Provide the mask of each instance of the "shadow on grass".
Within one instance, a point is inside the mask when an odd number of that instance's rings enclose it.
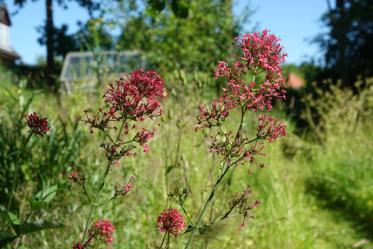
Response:
[[[355,197],[350,195],[345,191],[331,187],[329,182],[325,181],[320,177],[314,177],[306,181],[306,189],[307,193],[314,195],[319,201],[321,207],[328,209],[332,211],[336,212],[337,216],[350,222],[354,225],[354,229],[360,233],[366,238],[373,241],[373,210],[369,207],[367,202],[365,206],[357,203],[354,199]],[[337,190],[339,193],[335,194]]]

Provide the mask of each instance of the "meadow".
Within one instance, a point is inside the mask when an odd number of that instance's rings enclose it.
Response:
[[[275,104],[272,115],[285,121],[288,134],[264,149],[257,159],[264,163],[264,167],[251,166],[247,163],[237,166],[224,180],[201,223],[192,248],[274,248],[279,249],[296,248],[372,248],[373,222],[373,122],[373,86],[370,82],[370,86],[363,89],[357,94],[334,87],[329,92],[321,92],[319,98],[304,98],[305,105],[319,115],[315,126],[299,128],[292,113],[288,114],[286,104],[280,102]],[[11,178],[14,174],[15,163],[19,158],[20,166],[12,211],[16,217],[8,217],[5,205],[1,205],[1,222],[22,227],[20,235],[4,248],[71,248],[72,243],[80,239],[90,208],[90,202],[79,186],[67,178],[73,167],[85,173],[88,192],[97,188],[101,176],[105,170],[105,154],[100,145],[103,136],[90,133],[89,127],[84,123],[85,111],[97,110],[103,102],[102,96],[107,84],[101,84],[99,89],[94,93],[77,92],[56,95],[44,90],[27,89],[26,82],[15,83],[3,73],[0,95],[0,142],[1,146],[0,161],[1,203],[6,203]],[[159,248],[162,238],[157,225],[157,218],[162,210],[169,207],[180,209],[185,208],[191,219],[195,219],[215,180],[220,163],[217,156],[209,152],[207,147],[208,131],[195,131],[199,104],[208,102],[217,95],[214,78],[207,74],[200,73],[189,74],[180,71],[164,75],[168,95],[162,102],[164,113],[157,121],[146,121],[143,126],[156,127],[157,131],[149,146],[149,151],[144,154],[141,147],[136,149],[137,157],[126,157],[116,166],[112,168],[102,192],[105,199],[111,196],[113,186],[134,177],[133,189],[126,195],[94,210],[93,217],[103,217],[112,221],[116,229],[113,235],[112,248]],[[35,111],[48,118],[51,128],[45,136],[31,139],[29,144],[18,158],[21,143],[28,135],[24,115]],[[242,191],[246,186],[250,186],[249,201],[260,200],[260,205],[252,209],[244,222],[239,210],[234,209],[229,218],[219,220],[220,215],[228,208],[231,196]],[[168,236],[167,248],[182,248],[190,232],[185,230],[177,236]],[[243,133],[256,132],[256,113],[251,113],[242,126]],[[227,126],[232,127],[239,122],[239,112],[232,112]],[[9,230],[1,228],[1,240],[9,236]]]

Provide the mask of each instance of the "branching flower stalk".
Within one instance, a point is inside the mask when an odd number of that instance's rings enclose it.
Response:
[[[162,249],[167,237],[166,249],[167,248],[168,248],[170,234],[174,236],[175,237],[177,237],[179,233],[183,230],[184,230],[186,224],[185,223],[184,217],[182,215],[177,209],[173,208],[169,208],[167,209],[166,209],[158,216],[157,221],[157,226],[160,232],[163,232],[164,234],[162,241],[160,245],[159,249]]]
[[[9,199],[7,207],[7,211],[10,211],[14,194],[15,189],[17,184],[18,173],[20,166],[20,161],[22,154],[23,156],[24,151],[32,136],[39,137],[43,137],[49,130],[49,123],[47,119],[48,118],[42,118],[35,112],[25,116],[26,123],[29,129],[29,133],[25,140],[24,141],[15,161],[16,165],[15,171],[13,176],[11,190]]]
[[[100,201],[102,192],[105,186],[107,177],[112,169],[120,164],[120,160],[125,157],[136,155],[135,148],[142,147],[144,152],[148,152],[148,148],[147,142],[155,135],[156,129],[148,130],[139,125],[147,119],[152,120],[162,114],[161,101],[166,96],[164,80],[154,71],[147,71],[140,69],[117,80],[115,84],[109,84],[108,88],[103,97],[105,105],[99,109],[97,113],[93,114],[86,112],[86,118],[85,122],[89,125],[91,133],[97,130],[102,134],[102,141],[100,146],[104,151],[107,162],[98,186],[93,195],[88,192],[86,186],[86,176],[74,169],[68,176],[71,181],[79,184],[90,203],[90,209],[84,229],[82,240],[73,243],[73,249],[79,249],[94,248],[97,243],[111,244],[113,240],[111,234],[116,230],[111,222],[107,220],[98,220],[91,226],[94,210],[98,207],[104,205],[120,196],[126,196],[133,189],[134,176],[130,177],[127,183],[114,186],[113,195],[106,200]],[[107,238],[102,241],[101,237]]]
[[[221,165],[218,176],[192,227],[185,249],[191,248],[192,243],[206,211],[228,171],[246,162],[262,167],[264,165],[256,160],[255,155],[264,155],[260,152],[264,146],[264,139],[271,143],[286,134],[285,124],[267,115],[259,115],[259,121],[256,136],[251,139],[243,135],[243,126],[245,118],[249,111],[256,113],[260,111],[271,111],[273,99],[285,99],[285,92],[283,88],[285,81],[281,69],[281,64],[284,60],[286,55],[279,43],[279,38],[265,30],[259,33],[246,34],[236,39],[237,54],[233,54],[233,61],[220,61],[215,74],[216,78],[222,77],[226,80],[228,88],[224,89],[223,95],[213,100],[212,104],[208,107],[201,105],[196,130],[206,128],[216,132],[211,137],[209,148],[210,152],[218,154],[221,161]],[[240,113],[240,120],[236,131],[234,132],[225,129],[223,124],[233,109],[238,109]],[[234,207],[243,207],[247,200],[247,190],[242,198],[238,198],[232,207],[221,219],[227,218]],[[257,200],[253,205],[245,205],[244,210],[240,210],[245,219],[249,210],[260,204]],[[252,80],[247,83],[246,78],[252,74]]]

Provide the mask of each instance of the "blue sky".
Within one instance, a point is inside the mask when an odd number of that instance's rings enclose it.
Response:
[[[318,55],[318,47],[309,43],[309,40],[319,33],[321,29],[320,16],[325,12],[327,8],[325,0],[250,0],[250,6],[254,11],[247,29],[251,30],[255,26],[259,29],[267,28],[280,37],[283,45],[288,54],[287,62],[292,63],[299,63],[310,58]],[[45,19],[44,0],[39,0],[35,2],[30,1],[12,17],[13,26],[11,28],[11,43],[14,48],[21,56],[24,63],[33,64],[39,56],[45,56],[45,48],[38,44],[37,39],[39,35],[36,30],[38,26],[42,25]],[[67,10],[60,7],[56,6],[54,19],[57,26],[65,23],[69,25],[69,31],[74,32],[77,28],[76,22],[79,20],[83,21],[87,19],[88,15],[86,11],[73,2],[71,2]],[[247,1],[245,0],[235,0],[234,12],[238,14]],[[10,13],[15,12],[17,8],[12,4],[14,0],[6,0]]]

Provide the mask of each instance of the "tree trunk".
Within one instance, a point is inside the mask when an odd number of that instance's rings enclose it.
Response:
[[[46,23],[45,30],[47,41],[46,39],[47,55],[47,83],[50,89],[55,90],[56,85],[55,84],[54,71],[55,73],[54,54],[54,43],[53,38],[54,34],[53,13],[53,0],[46,0]]]
[[[348,22],[346,18],[345,1],[346,0],[336,0],[336,7],[338,15],[336,38],[337,38],[337,42],[339,58],[339,62],[337,66],[342,82],[342,84],[346,86],[350,84],[352,84],[350,77],[349,71],[347,67],[348,63],[346,54],[347,44],[347,30]]]

